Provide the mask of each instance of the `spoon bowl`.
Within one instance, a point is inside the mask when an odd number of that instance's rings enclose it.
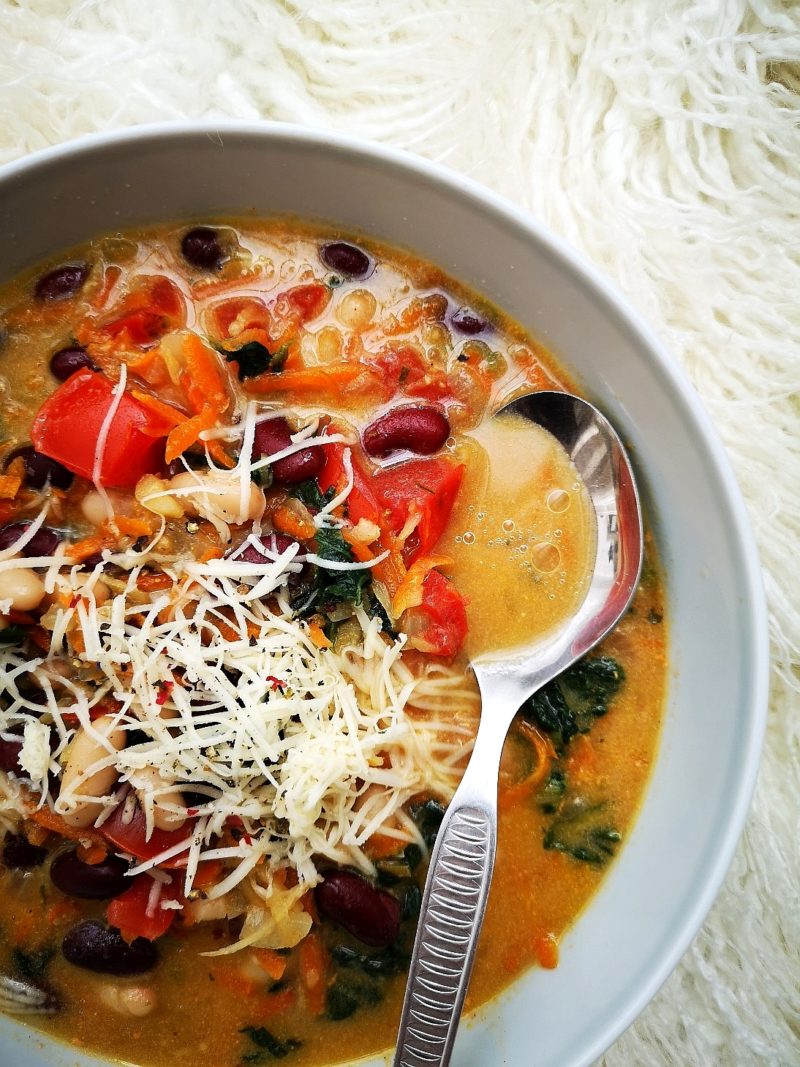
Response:
[[[497,412],[495,418],[521,417],[547,430],[565,450],[585,486],[594,512],[597,549],[586,595],[576,612],[549,636],[505,652],[476,657],[472,665],[481,693],[482,708],[479,730],[468,768],[447,810],[431,856],[398,1034],[395,1067],[430,1067],[449,1063],[471,970],[490,885],[496,848],[498,770],[505,736],[521,704],[597,644],[625,614],[638,584],[643,557],[643,530],[638,495],[630,463],[616,432],[596,407],[571,394],[543,390],[520,397]]]

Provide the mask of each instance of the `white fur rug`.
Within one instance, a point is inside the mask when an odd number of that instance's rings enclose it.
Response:
[[[797,0],[372,0],[217,0],[213,5],[180,0],[0,0],[0,161],[91,131],[175,118],[271,118],[333,127],[420,152],[466,172],[522,204],[597,262],[639,307],[688,371],[725,440],[748,501],[760,544],[772,616],[773,688],[764,761],[751,818],[728,881],[703,931],[655,1001],[603,1059],[609,1065],[800,1065],[800,700],[800,606],[797,555],[800,536],[800,7]]]

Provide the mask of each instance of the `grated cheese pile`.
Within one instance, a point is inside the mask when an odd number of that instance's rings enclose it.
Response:
[[[82,800],[81,785],[105,766],[119,772],[115,791],[103,799],[97,826],[134,792],[151,828],[155,809],[186,816],[187,810],[174,793],[176,783],[208,798],[189,810],[185,835],[175,846],[130,870],[134,875],[185,853],[184,892],[189,895],[200,860],[223,859],[225,877],[203,893],[210,900],[226,896],[252,872],[294,868],[301,888],[316,884],[318,857],[371,870],[363,845],[377,830],[403,841],[419,841],[418,831],[401,806],[422,789],[450,797],[473,734],[474,697],[461,672],[432,662],[415,675],[403,661],[404,636],[389,640],[361,608],[354,608],[359,637],[343,647],[319,649],[290,607],[288,581],[300,567],[297,543],[280,554],[250,535],[270,563],[251,563],[229,558],[201,562],[146,552],[108,553],[92,572],[67,565],[62,548],[52,557],[0,560],[0,569],[20,564],[45,570],[45,584],[64,602],[43,620],[51,631],[51,648],[34,660],[23,650],[7,647],[0,651],[1,737],[24,728],[22,763],[31,789],[63,815]],[[108,752],[52,801],[47,776],[61,774],[61,761],[78,727],[100,739]],[[113,724],[129,734],[127,746],[117,752],[92,722],[110,698],[114,699]],[[145,563],[156,562],[175,584],[167,592],[143,593],[136,585]],[[125,573],[112,597],[98,607],[92,590],[110,562]],[[79,624],[86,650],[65,663],[64,636]],[[238,841],[221,847],[215,844],[233,820],[242,830]],[[6,803],[19,809],[20,792],[9,789]]]

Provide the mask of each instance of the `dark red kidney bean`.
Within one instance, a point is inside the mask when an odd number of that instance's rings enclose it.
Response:
[[[66,894],[79,898],[101,900],[117,896],[129,888],[131,881],[125,876],[129,865],[119,857],[111,855],[98,864],[89,864],[80,860],[75,849],[61,853],[53,862],[50,869],[50,877],[56,887]]]
[[[332,270],[346,277],[360,279],[366,277],[371,268],[371,260],[364,251],[349,243],[340,241],[325,243],[320,250],[320,257],[323,263]]]
[[[84,285],[90,272],[90,266],[85,263],[74,263],[60,266],[52,270],[38,279],[34,289],[35,298],[43,302],[57,302],[74,296]]]
[[[32,445],[18,447],[9,454],[4,461],[4,470],[15,458],[22,457],[25,467],[25,481],[28,486],[34,489],[43,489],[49,484],[60,489],[69,489],[75,476],[55,460],[36,451]]]
[[[25,557],[46,556],[53,555],[61,540],[60,533],[48,527],[41,527],[21,550],[21,555]],[[0,528],[0,550],[11,548],[22,536],[31,524],[27,522],[15,522]]]
[[[65,936],[62,942],[62,952],[66,960],[72,964],[95,972],[120,976],[138,974],[151,970],[157,964],[159,956],[156,946],[146,939],[138,938],[128,944],[117,930],[108,928],[96,920],[85,920],[76,924]]]
[[[488,324],[480,318],[468,307],[462,306],[455,311],[451,318],[451,324],[462,333],[470,336],[479,334],[487,329]]]
[[[96,371],[100,369],[93,361],[86,350],[80,346],[76,345],[63,348],[54,353],[50,360],[50,371],[57,379],[64,381],[77,371],[85,368]]]
[[[2,855],[3,863],[11,869],[30,870],[40,866],[44,861],[47,855],[47,849],[31,844],[24,835],[8,834],[4,840]]]
[[[271,465],[274,483],[281,485],[297,484],[317,476],[321,471],[325,462],[324,454],[318,445],[297,451]],[[256,426],[252,456],[256,458],[276,453],[291,445],[291,431],[286,419],[278,417],[261,422]]]
[[[197,227],[184,234],[181,243],[181,252],[184,257],[191,265],[204,270],[215,270],[219,268],[226,257],[220,241],[218,231],[209,227]]]
[[[363,431],[363,441],[365,449],[370,456],[383,457],[394,451],[403,449],[419,454],[428,455],[439,450],[444,444],[450,433],[449,421],[444,413],[436,407],[407,405],[392,410],[379,417]]]
[[[314,889],[316,906],[321,914],[336,922],[364,944],[376,947],[386,947],[398,937],[401,918],[401,907],[399,901],[389,893],[374,886],[359,874],[351,871],[334,871],[328,873],[323,881]]]
[[[8,773],[10,772],[19,775],[23,773],[19,760],[19,755],[21,751],[23,743],[21,739],[19,741],[13,740],[0,740],[0,770]]]
[[[235,561],[259,564],[274,562],[259,550],[256,545],[249,543],[243,551],[232,550],[226,555],[235,557]],[[293,544],[297,543],[294,539],[285,535],[273,533],[269,535],[263,534],[260,539],[265,547],[278,554],[282,553]]]

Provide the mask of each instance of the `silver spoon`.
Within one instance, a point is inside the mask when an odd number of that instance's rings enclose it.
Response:
[[[397,1041],[394,1067],[432,1067],[449,1063],[483,919],[496,851],[497,787],[500,759],[506,735],[520,704],[597,644],[622,617],[634,594],[641,571],[643,540],[640,506],[631,466],[619,439],[605,417],[590,404],[570,394],[546,391],[525,395],[500,410],[494,418],[517,415],[543,427],[561,443],[582,478],[595,511],[597,544],[594,568],[585,598],[575,615],[547,640],[490,660],[479,657],[472,664],[480,689],[482,704],[479,731],[469,765],[443,819],[432,854],[420,914]]]

